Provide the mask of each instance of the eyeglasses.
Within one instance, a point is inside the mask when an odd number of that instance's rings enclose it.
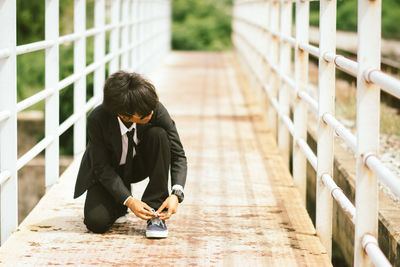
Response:
[[[149,114],[140,116],[133,114],[131,114],[127,113],[122,116],[129,117],[133,117],[137,119],[143,120],[145,118],[149,116],[154,112],[152,110]]]

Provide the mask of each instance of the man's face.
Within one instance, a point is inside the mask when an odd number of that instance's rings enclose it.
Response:
[[[149,115],[145,116],[141,116],[135,112],[134,115],[130,116],[127,116],[119,114],[118,116],[125,122],[137,123],[142,124],[148,123],[152,117],[153,113],[153,110]]]

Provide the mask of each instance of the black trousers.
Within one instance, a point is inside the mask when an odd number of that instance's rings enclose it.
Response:
[[[130,184],[140,182],[149,176],[149,181],[141,200],[156,210],[160,207],[169,194],[168,189],[168,172],[171,159],[170,144],[165,130],[159,127],[150,127],[144,134],[142,139],[136,148],[136,154],[133,160],[133,165],[131,173],[128,177],[124,177],[124,164],[116,170],[123,180],[126,187],[130,190]],[[88,229],[96,233],[104,233],[110,228],[117,218],[127,213],[127,207],[122,204],[117,202],[102,184],[98,182],[88,189],[85,202],[84,211],[84,222]]]

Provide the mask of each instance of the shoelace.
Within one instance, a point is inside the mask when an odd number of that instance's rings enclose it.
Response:
[[[157,217],[150,219],[151,223],[152,224],[161,225],[162,224],[161,220]]]

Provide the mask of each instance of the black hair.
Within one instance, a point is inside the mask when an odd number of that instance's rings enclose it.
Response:
[[[114,115],[122,114],[120,115],[131,116],[136,113],[140,116],[147,116],[155,109],[159,100],[154,85],[137,73],[131,72],[119,71],[112,74],[105,82],[104,88],[103,107]]]

